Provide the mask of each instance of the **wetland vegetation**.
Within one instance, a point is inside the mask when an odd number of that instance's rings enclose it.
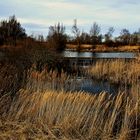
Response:
[[[108,33],[104,36],[105,40],[103,43],[102,36],[100,33],[100,26],[95,22],[91,28],[90,34],[82,33],[79,29],[75,20],[72,30],[74,36],[72,39],[66,35],[64,25],[59,23],[56,25],[49,28],[47,40],[45,40],[43,36],[38,36],[38,38],[28,36],[14,16],[13,16],[8,20],[3,20],[0,24],[0,109],[0,139],[4,140],[11,139],[43,139],[84,140],[136,140],[140,139],[140,58],[139,54],[140,44],[139,43],[140,31],[130,34],[128,30],[123,29],[119,37],[112,39],[113,28],[109,28]],[[88,61],[82,56],[74,57],[74,60],[61,54],[68,48],[75,53],[84,53],[85,50],[93,55],[97,52],[115,52],[122,49],[125,52],[131,51],[136,54],[134,57],[128,58],[114,58],[108,57],[104,58],[88,57]],[[91,92],[84,90],[81,86],[88,85],[88,89],[98,85],[96,84],[88,84],[87,78],[94,82],[99,82],[98,87],[94,88],[100,88],[103,81],[109,85],[114,84],[115,95],[110,89],[110,92],[104,89],[98,93],[93,91]],[[79,60],[83,58],[82,63],[84,65],[79,65]]]

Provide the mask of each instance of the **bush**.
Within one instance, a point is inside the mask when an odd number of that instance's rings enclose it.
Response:
[[[53,48],[58,51],[63,51],[65,49],[66,45],[66,41],[67,41],[65,33],[65,28],[62,24],[61,26],[59,22],[58,24],[54,26],[50,26],[49,30],[48,41],[48,46],[51,48]]]
[[[22,39],[26,37],[27,36],[25,32],[25,29],[22,28],[21,25],[17,20],[15,16],[11,16],[8,21],[6,20],[1,21],[0,26],[0,44],[8,44],[12,45],[11,44],[15,46],[18,39]]]

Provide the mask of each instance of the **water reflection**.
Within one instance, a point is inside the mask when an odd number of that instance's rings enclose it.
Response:
[[[103,92],[106,92],[111,94],[115,94],[114,95],[120,92],[126,92],[126,93],[130,92],[130,88],[125,86],[126,85],[122,85],[112,84],[108,82],[110,81],[101,81],[100,79],[100,81],[93,79],[89,78],[83,79],[81,77],[81,80],[78,85],[79,85],[76,89],[76,91],[82,91],[87,92],[93,94],[97,93],[96,94]]]
[[[92,58],[95,58],[95,60],[99,58],[100,59],[108,58],[110,59],[117,58],[121,58],[125,59],[130,58],[128,59],[134,58],[138,54],[131,52],[105,52],[101,53],[83,52],[76,52],[68,50],[66,50],[61,54],[65,57],[70,59],[69,64],[71,66],[77,66],[78,72],[79,75],[78,76],[82,79],[78,81],[80,82],[78,83],[80,84],[76,85],[76,91],[83,91],[91,93],[100,93],[104,91],[108,93],[115,94],[117,94],[119,92],[124,92],[129,93],[131,89],[126,85],[113,84],[108,81],[104,81],[100,80],[100,81],[90,78],[85,75],[86,76],[83,80],[82,78],[83,74],[80,73],[82,68],[83,68],[92,64],[92,65],[97,62]]]
[[[105,52],[101,53],[102,52],[98,53],[86,52],[79,52],[69,51],[67,50],[65,51],[61,54],[65,57],[74,58],[134,58],[136,55],[136,53],[130,52],[108,52],[110,53]]]

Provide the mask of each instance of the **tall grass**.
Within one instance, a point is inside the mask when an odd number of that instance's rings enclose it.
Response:
[[[20,74],[21,76],[21,72],[18,71],[18,67],[17,69],[14,65],[8,64],[5,62],[4,64],[0,63],[0,97],[5,94],[9,92],[13,93],[17,91],[20,86],[20,82],[21,82],[19,79],[20,76],[21,78]]]
[[[62,91],[60,92],[55,91],[35,92],[28,90],[21,89],[17,94],[14,100],[9,103],[9,109],[4,109],[1,103],[0,110],[7,110],[0,113],[3,115],[0,117],[9,121],[10,122],[14,122],[19,128],[19,121],[26,123],[25,128],[28,123],[31,125],[28,129],[33,129],[32,124],[37,124],[37,129],[43,133],[44,137],[47,136],[44,131],[50,131],[58,140],[59,138],[66,139],[103,139],[101,140],[108,139],[126,140],[140,138],[139,132],[140,118],[140,100],[134,101],[128,96],[120,92],[117,96],[112,96],[105,93],[102,93],[98,95],[90,95],[82,92],[70,93],[72,92],[67,93]],[[13,136],[13,133],[10,127],[10,131],[6,129],[2,134],[2,130],[0,128],[0,139],[5,135],[5,137],[10,135]],[[21,135],[30,138],[30,135],[25,135],[22,131]],[[6,101],[7,96],[0,101]],[[3,127],[6,127],[5,124],[3,124]],[[54,129],[59,132],[54,132]],[[45,127],[48,130],[44,130]]]
[[[92,95],[87,93],[81,92],[73,92],[74,87],[73,86],[77,87],[78,83],[76,79],[69,77],[64,73],[60,74],[54,71],[47,72],[46,70],[39,72],[32,67],[32,69],[28,71],[27,76],[26,83],[11,99],[10,92],[0,97],[0,139],[4,140],[7,139],[45,139],[84,140],[140,140],[140,102],[139,93],[138,95],[135,89],[132,94],[120,93],[114,96],[103,92],[99,94]],[[139,60],[127,62],[117,60],[110,63],[104,63],[101,60],[100,65],[96,63],[97,68],[93,69],[98,71],[96,76],[110,78],[111,76],[111,72],[117,72],[120,74],[113,73],[113,81],[115,78],[115,82],[119,82],[121,77],[125,79],[125,76],[121,73],[128,73],[127,82],[134,83],[139,79]],[[135,66],[135,70],[129,69],[128,64],[131,66]],[[106,73],[102,74],[106,69],[103,68],[108,68]],[[131,81],[130,77],[133,77],[132,81]],[[113,71],[114,67],[116,71]],[[135,82],[135,78],[137,79]]]
[[[90,67],[89,72],[92,76],[98,79],[107,79],[111,81],[116,83],[120,82],[124,82],[126,81],[129,85],[129,83],[136,82],[140,77],[140,60],[139,62],[136,58],[136,60],[130,60],[119,59],[115,60],[101,60],[96,62],[96,64]]]
[[[112,84],[116,84],[118,85],[120,90],[122,91],[122,90],[126,92],[130,91],[131,94],[134,93],[136,94],[132,97],[138,98],[136,97],[140,96],[140,65],[139,56],[138,58],[130,60],[119,59],[111,60],[99,60],[94,64],[96,65],[91,66],[88,70],[88,74],[94,79],[105,80],[111,83]]]
[[[44,67],[44,70],[40,72],[35,70],[33,66],[28,72],[27,75],[26,85],[25,83],[24,89],[35,91],[42,92],[48,90],[66,91],[73,91],[80,86],[78,80],[77,81],[76,76],[72,76],[66,75],[68,74],[63,71],[60,74],[58,71],[54,70],[52,70],[48,72],[46,67],[45,69]]]

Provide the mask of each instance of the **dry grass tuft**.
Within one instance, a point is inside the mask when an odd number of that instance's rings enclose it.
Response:
[[[135,58],[137,59],[127,60],[122,59],[106,60],[108,59],[103,60],[99,60],[92,66],[88,69],[88,74],[94,79],[104,80],[110,82],[111,84],[115,84],[119,86],[120,87],[119,89],[120,91],[124,91],[127,93],[129,89],[130,94],[136,93],[132,96],[135,98],[138,98],[140,95],[140,64],[139,57]]]
[[[1,123],[1,127],[6,127],[11,130],[6,130],[0,129],[0,137],[8,136],[12,137],[14,133],[19,135],[14,135],[20,138],[23,134],[27,137],[33,136],[34,137],[40,135],[43,137],[48,136],[42,132],[44,132],[43,129],[47,127],[47,129],[52,136],[57,139],[61,138],[66,139],[104,139],[119,139],[117,140],[123,139],[125,140],[137,138],[140,130],[138,132],[140,121],[139,123],[140,117],[140,100],[134,101],[128,96],[122,93],[114,97],[105,93],[102,93],[98,95],[91,95],[84,93],[79,92],[73,93],[69,92],[69,93],[53,91],[39,92],[33,92],[29,90],[25,90],[21,89],[17,94],[14,100],[10,102],[10,107],[8,111],[3,113],[2,117],[10,122]],[[13,128],[13,122],[17,122],[15,129],[11,129],[10,123],[11,122]],[[21,130],[23,125],[25,122],[25,127]],[[24,134],[25,128],[28,130]],[[34,131],[34,126],[37,128]],[[21,127],[17,130],[16,127]]]
[[[127,60],[118,59],[116,60],[103,60],[97,61],[95,65],[94,65],[89,68],[89,72],[92,76],[97,78],[98,79],[106,79],[110,80],[110,81],[115,83],[124,82],[126,81],[128,83],[136,82],[140,77],[140,62],[136,60],[131,60],[127,61]]]

